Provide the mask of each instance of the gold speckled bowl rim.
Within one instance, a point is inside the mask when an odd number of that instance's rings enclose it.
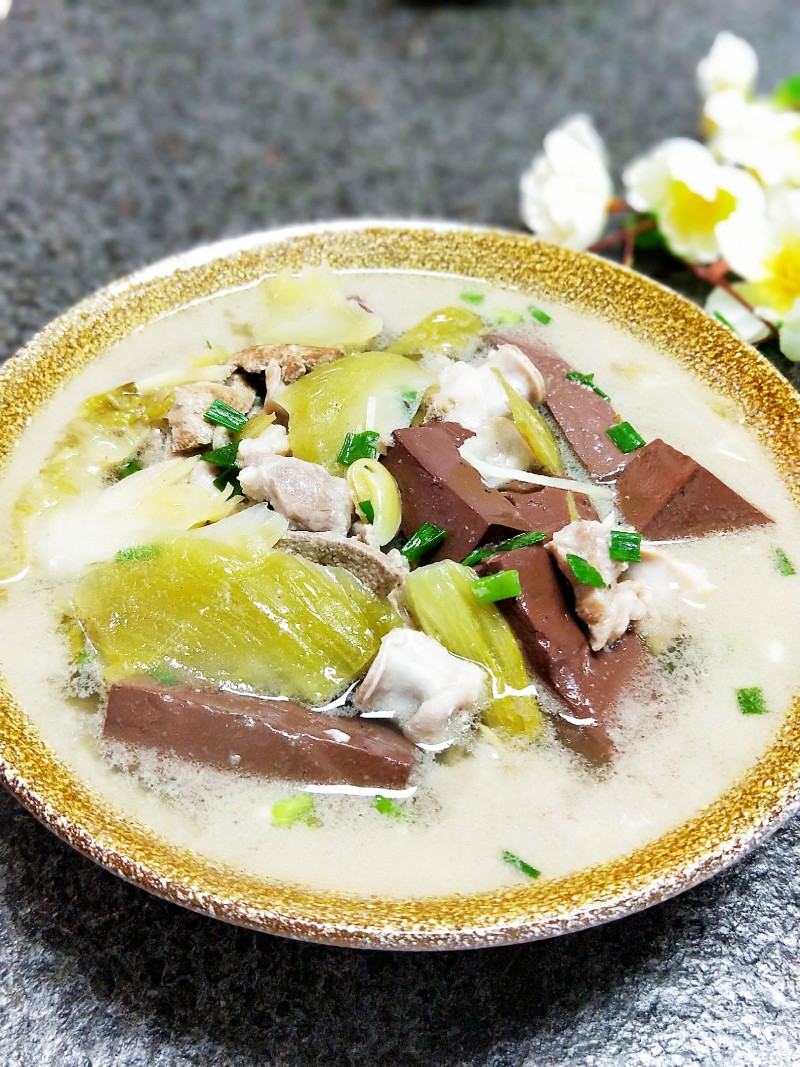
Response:
[[[38,818],[65,841],[112,872],[167,900],[227,921],[287,936],[337,945],[394,949],[449,949],[505,944],[548,937],[596,925],[653,905],[697,884],[745,855],[800,806],[800,696],[796,697],[772,745],[749,772],[712,805],[677,829],[626,856],[556,880],[476,894],[412,899],[365,897],[317,891],[246,874],[168,844],[94,795],[44,744],[0,676],[0,780]],[[716,391],[743,407],[747,422],[770,452],[795,501],[800,502],[800,396],[769,362],[688,301],[642,276],[599,258],[562,249],[516,233],[443,223],[366,220],[286,228],[230,240],[164,261],[121,280],[91,296],[49,324],[0,370],[0,465],[4,464],[27,421],[63,381],[133,330],[178,307],[283,268],[325,262],[335,269],[408,269],[459,274],[541,295],[591,312],[667,352]]]

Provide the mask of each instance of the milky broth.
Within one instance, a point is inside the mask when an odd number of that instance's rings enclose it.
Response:
[[[724,793],[769,745],[800,682],[800,576],[785,577],[774,564],[776,546],[800,564],[800,517],[767,452],[741,423],[741,414],[664,356],[592,316],[536,298],[536,304],[552,316],[550,324],[528,327],[582,372],[594,372],[616,407],[649,441],[657,436],[691,455],[776,521],[776,525],[668,546],[677,559],[702,565],[715,588],[704,607],[688,611],[686,655],[655,697],[647,684],[624,700],[617,737],[619,751],[611,768],[598,773],[551,740],[519,751],[478,737],[469,755],[421,759],[411,822],[380,815],[369,797],[327,794],[316,797],[320,826],[272,827],[271,805],[293,791],[292,786],[145,756],[138,776],[123,771],[101,752],[98,705],[66,697],[62,684],[69,671],[69,651],[59,627],[71,590],[33,573],[0,588],[0,667],[17,699],[55,754],[112,806],[169,841],[239,869],[317,888],[400,896],[482,891],[525,880],[501,858],[507,848],[551,878],[625,854],[677,826]],[[254,318],[257,295],[252,287],[198,303],[136,332],[63,387],[25,431],[0,482],[0,529],[10,530],[13,504],[52,449],[81,400],[120,384],[177,365],[210,342],[238,349],[251,341],[246,323]],[[471,280],[409,273],[366,272],[342,276],[348,289],[381,313],[391,335],[406,329],[437,308],[457,303],[465,290],[487,294],[478,311],[489,318],[499,308],[525,313],[531,297],[491,289]],[[737,708],[736,688],[761,687],[770,713],[745,717]]]

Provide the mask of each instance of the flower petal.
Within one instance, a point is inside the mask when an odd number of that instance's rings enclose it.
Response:
[[[706,299],[705,310],[714,317],[723,320],[732,327],[735,333],[743,340],[750,343],[756,343],[769,336],[769,328],[760,318],[750,311],[732,295],[724,289],[717,287],[712,290]]]
[[[756,53],[749,43],[727,31],[722,31],[717,35],[707,56],[698,64],[697,71],[698,87],[703,98],[724,89],[735,88],[747,93],[754,89],[758,72],[758,61]]]

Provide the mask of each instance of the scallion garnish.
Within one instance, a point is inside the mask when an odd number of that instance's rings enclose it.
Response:
[[[163,685],[172,687],[180,685],[181,679],[175,672],[165,665],[155,665],[148,672],[153,679]]]
[[[232,496],[244,495],[241,485],[238,479],[239,471],[238,467],[233,466],[224,469],[219,476],[213,479],[213,486],[222,493],[228,486],[232,487]]]
[[[783,550],[779,547],[775,549],[775,563],[778,570],[783,576],[791,576],[797,573],[796,568]]]
[[[576,382],[589,388],[599,396],[607,401],[610,401],[610,396],[594,383],[594,373],[585,374],[577,371],[572,371],[565,374],[567,380]]]
[[[358,502],[358,508],[361,512],[368,524],[374,523],[375,515],[373,504],[369,499]]]
[[[722,314],[718,311],[713,311],[713,316],[722,324],[730,330],[735,333],[735,329],[728,319]]]
[[[343,465],[348,466],[359,459],[374,459],[377,455],[376,445],[380,435],[377,431],[365,431],[358,433],[346,433],[338,458],[338,462]]]
[[[621,451],[626,454],[636,450],[644,446],[646,442],[632,426],[630,423],[624,421],[610,427],[606,430],[606,434]]]
[[[463,565],[471,566],[482,560],[500,552],[513,550],[535,544],[545,540],[547,534],[540,532],[527,532],[515,536],[494,546],[488,546],[474,550],[462,561]]]
[[[566,558],[568,564],[576,580],[582,584],[593,587],[601,588],[605,587],[606,583],[597,569],[593,566],[584,558],[575,554],[567,553]]]
[[[117,472],[120,479],[124,478],[141,470],[142,468],[138,460],[134,457],[117,468]]]
[[[518,569],[509,569],[485,576],[476,580],[472,586],[472,593],[479,604],[488,604],[518,596],[522,593]]]
[[[118,550],[115,554],[114,558],[116,562],[139,561],[148,561],[157,557],[161,551],[161,546],[158,544],[143,544],[132,546]]]
[[[202,454],[201,458],[205,461],[223,467],[230,467],[235,465],[238,451],[238,442],[232,442],[229,444]]]
[[[277,802],[271,807],[272,825],[279,827],[289,827],[298,822],[302,821],[312,825],[316,822],[314,815],[314,797],[307,793],[298,793]]]
[[[609,555],[611,559],[628,562],[637,562],[641,560],[641,548],[642,534],[636,531],[611,530],[609,544]]]
[[[752,688],[736,689],[736,696],[739,708],[743,715],[758,715],[766,713],[768,709],[765,702],[762,690],[756,686]]]
[[[247,416],[219,399],[215,399],[204,414],[204,418],[207,422],[218,425],[235,432],[241,431],[247,423]]]
[[[460,299],[465,302],[475,305],[482,304],[485,298],[484,294],[472,292],[462,292],[460,295]]]
[[[531,879],[539,879],[541,872],[508,850],[503,850],[502,857],[504,861]]]
[[[440,544],[446,538],[446,532],[433,524],[425,522],[398,550],[411,562],[417,561],[425,554]]]
[[[517,325],[523,321],[523,317],[520,313],[507,309],[498,309],[494,314],[493,318],[496,325]]]
[[[397,803],[394,799],[380,795],[378,795],[374,798],[373,805],[378,812],[383,815],[402,820],[409,820],[413,817],[403,806]]]
[[[551,316],[542,310],[532,305],[528,305],[528,313],[537,321],[544,325],[551,323]]]

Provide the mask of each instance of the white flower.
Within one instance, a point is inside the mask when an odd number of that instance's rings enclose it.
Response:
[[[697,70],[698,89],[704,99],[714,93],[727,89],[736,89],[745,94],[753,93],[758,73],[758,61],[756,53],[747,42],[727,31],[722,31],[716,37],[709,53],[698,65]]]
[[[793,313],[800,294],[800,189],[777,191],[768,197],[765,210],[754,218],[735,215],[720,223],[717,229],[720,251],[732,270],[746,280],[738,289],[759,315],[774,323]]]
[[[714,94],[706,100],[703,113],[705,126],[711,134],[709,148],[720,161],[748,168],[767,188],[788,184],[800,185],[800,113],[780,108],[768,100],[748,101],[737,89],[726,89]]]
[[[604,144],[586,115],[574,115],[545,135],[542,152],[535,157],[520,179],[520,213],[526,225],[540,237],[574,249],[586,249],[601,236],[607,221],[609,204],[613,196],[613,185],[607,168]]]
[[[785,357],[795,362],[800,361],[800,297],[797,298],[781,324],[779,330],[779,340],[781,351]]]
[[[671,250],[677,255],[692,262],[709,263],[720,257],[715,231],[718,224],[734,215],[748,218],[763,211],[763,193],[755,179],[739,169],[721,166],[704,146],[690,139],[677,138],[666,140],[628,166],[623,175],[628,201],[636,211],[655,213],[659,227]]]
[[[734,296],[726,290],[720,287],[715,287],[709,294],[706,300],[705,309],[713,317],[732,328],[735,333],[743,340],[754,344],[764,340],[770,333],[769,327],[756,315],[750,311]]]

